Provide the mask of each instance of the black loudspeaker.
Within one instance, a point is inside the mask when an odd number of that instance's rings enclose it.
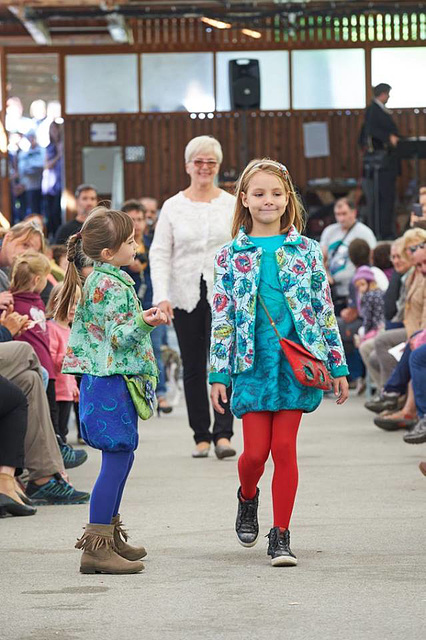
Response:
[[[259,61],[255,59],[248,59],[242,58],[229,61],[229,74],[231,110],[246,109],[260,109],[260,78]]]

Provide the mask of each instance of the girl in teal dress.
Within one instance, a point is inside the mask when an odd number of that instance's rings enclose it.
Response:
[[[214,408],[221,413],[226,402],[226,388],[232,380],[233,390],[230,407],[236,417],[242,418],[244,449],[238,463],[240,483],[236,527],[237,538],[244,547],[256,544],[259,534],[257,515],[259,491],[257,486],[270,452],[274,462],[272,489],[274,522],[269,534],[268,552],[273,566],[297,565],[297,560],[290,548],[289,526],[298,484],[296,440],[302,413],[314,411],[322,401],[322,390],[299,383],[282,351],[276,335],[260,302],[261,297],[282,336],[300,344],[326,364],[332,377],[338,405],[348,398],[347,367],[318,243],[301,235],[303,224],[303,210],[296,195],[287,169],[280,163],[265,159],[252,161],[241,175],[237,189],[237,200],[233,226],[233,241],[220,250],[215,259],[215,285],[212,312],[211,369],[209,380],[212,386],[211,397]]]

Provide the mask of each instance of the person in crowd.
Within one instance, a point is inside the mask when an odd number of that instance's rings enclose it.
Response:
[[[425,294],[423,312],[420,326],[406,344],[401,358],[397,363],[382,392],[381,397],[382,401],[391,402],[396,405],[399,401],[403,402],[406,392],[407,397],[400,411],[390,411],[386,414],[382,414],[374,420],[375,424],[381,428],[389,431],[401,428],[409,428],[417,423],[416,410],[417,401],[415,397],[416,393],[414,381],[410,389],[411,373],[410,361],[413,351],[426,342],[426,296]],[[414,253],[414,263],[418,272],[426,285],[426,242],[423,246],[417,247]],[[417,441],[415,436],[419,435],[416,427],[413,443]],[[423,425],[419,425],[420,433],[422,433]],[[411,442],[410,438],[406,441]],[[420,417],[424,414],[420,413]]]
[[[32,123],[30,118],[23,116],[24,110],[22,102],[20,98],[16,96],[12,96],[6,99],[6,111],[5,128],[9,133],[17,132],[24,135],[32,128]]]
[[[368,359],[368,368],[377,370],[375,375],[381,380],[377,395],[364,404],[367,409],[376,413],[380,413],[385,410],[393,412],[402,407],[404,398],[398,394],[389,394],[383,390],[396,366],[396,360],[388,350],[402,343],[426,325],[426,292],[425,281],[420,271],[416,266],[419,256],[418,251],[426,244],[426,231],[419,229],[413,229],[405,232],[403,239],[403,248],[402,255],[410,260],[414,267],[407,278],[405,287],[407,292],[405,300],[403,323],[405,327],[398,329],[392,329],[384,332],[375,338],[374,349]]]
[[[143,237],[144,245],[146,249],[148,260],[147,266],[144,272],[145,284],[145,293],[142,302],[144,308],[150,308],[153,303],[153,294],[149,254],[150,248],[152,244],[158,219],[158,202],[155,198],[149,197],[143,197],[139,200],[144,208],[145,224],[145,229]],[[167,328],[159,326],[161,339],[163,339],[167,332]],[[154,352],[157,348],[154,342],[158,342],[157,338],[155,338],[153,344]],[[163,335],[161,337],[161,331],[163,331]]]
[[[23,392],[14,384],[0,375],[0,517],[9,514],[15,516],[23,516],[34,515],[37,510],[34,506],[25,503],[16,490],[15,475],[22,473],[24,466],[24,443],[27,426],[28,402]]]
[[[135,258],[129,266],[123,268],[133,279],[135,283],[135,289],[144,309],[152,307],[152,297],[149,301],[145,298],[146,288],[145,274],[148,264],[148,257],[144,242],[144,233],[146,228],[145,219],[145,207],[139,200],[129,200],[122,205],[121,210],[129,215],[132,219],[135,231],[135,241],[138,245]],[[153,330],[151,334],[151,339],[156,360],[159,371],[159,379],[156,391],[159,412],[170,413],[173,409],[168,403],[166,398],[167,390],[166,386],[165,369],[161,353],[161,346],[163,341],[166,340],[166,325],[160,325]]]
[[[394,271],[393,266],[391,259],[391,250],[392,242],[382,241],[377,243],[376,247],[372,250],[372,266],[384,273],[390,282],[390,280],[392,275]]]
[[[360,309],[360,313],[362,320],[362,325],[356,337],[358,337],[358,346],[364,341],[375,337],[379,331],[384,328],[384,295],[378,286],[372,269],[367,266],[362,266],[357,269],[353,279],[357,292],[358,299],[357,303]]]
[[[61,323],[67,321],[70,308],[74,303],[77,290],[81,288],[81,280],[75,264],[76,255],[81,243],[82,250],[95,264],[94,271],[86,281],[83,294],[77,307],[62,371],[66,373],[82,375],[80,394],[80,413],[82,434],[87,444],[102,451],[102,464],[100,473],[93,489],[90,507],[90,519],[85,532],[75,547],[83,549],[80,570],[83,574],[100,572],[119,574],[137,573],[145,569],[140,559],[146,555],[146,549],[130,547],[120,536],[121,527],[119,513],[121,499],[134,459],[134,452],[138,444],[138,415],[124,377],[145,376],[144,397],[154,392],[157,369],[149,335],[154,326],[167,322],[165,314],[157,307],[142,311],[133,286],[133,280],[120,268],[131,264],[137,248],[132,219],[125,213],[98,206],[83,224],[81,231],[70,238],[68,244],[68,267],[54,318]]]
[[[412,430],[405,434],[403,438],[406,443],[411,444],[421,444],[426,442],[426,334],[426,329],[418,337],[419,345],[413,344],[414,348],[410,356],[409,363],[411,377],[418,419],[417,423]],[[424,274],[426,278],[426,255],[424,261]]]
[[[30,144],[29,149],[19,154],[18,163],[19,180],[25,189],[25,211],[26,215],[34,213],[41,214],[41,198],[42,194],[41,189],[42,176],[45,159],[45,150],[38,144],[35,131],[31,130],[26,136]]]
[[[45,253],[50,260],[51,272],[54,276],[57,282],[62,282],[64,278],[67,265],[67,250],[65,245],[54,245],[48,246],[46,243],[46,248]]]
[[[351,242],[357,238],[364,239],[373,250],[376,245],[376,239],[371,229],[357,219],[357,210],[355,204],[347,198],[342,198],[336,201],[334,210],[336,223],[325,228],[321,235],[320,242],[324,257],[332,292],[336,315],[339,315],[341,310],[347,306],[349,291],[349,286],[355,272],[355,268],[350,259],[348,249]]]
[[[69,482],[66,475],[63,458],[60,451],[51,420],[47,397],[44,387],[41,366],[33,348],[27,343],[14,341],[13,337],[21,331],[29,318],[24,317],[19,319],[12,317],[12,322],[5,324],[4,320],[0,322],[0,374],[21,389],[28,401],[28,422],[24,445],[25,467],[29,473],[29,479],[26,488],[26,494],[34,505],[66,505],[87,503],[90,497],[89,493],[76,490]]]
[[[49,238],[53,238],[62,223],[61,201],[62,187],[62,156],[63,152],[62,133],[61,126],[55,122],[51,122],[49,129],[49,143],[46,149],[45,162],[42,180],[42,191],[45,203],[45,212],[47,219],[47,234]]]
[[[238,462],[239,481],[236,529],[238,540],[244,546],[254,546],[260,533],[257,517],[259,494],[258,484],[271,451],[274,462],[272,489],[274,522],[269,534],[268,552],[273,566],[297,565],[297,560],[290,548],[289,526],[298,484],[296,440],[302,413],[314,411],[322,400],[322,390],[313,386],[306,386],[298,382],[274,332],[276,327],[281,336],[302,345],[316,358],[327,362],[334,380],[333,387],[340,405],[348,398],[347,369],[320,248],[316,242],[300,235],[304,222],[303,208],[297,197],[289,174],[285,166],[269,159],[251,161],[243,172],[237,184],[237,201],[232,229],[233,240],[217,253],[215,260],[210,382],[212,402],[216,411],[223,412],[227,399],[226,390],[233,378],[232,409],[235,416],[243,420],[244,450]]]
[[[167,315],[170,324],[173,319],[183,364],[184,389],[190,427],[193,431],[196,447],[192,454],[196,458],[207,458],[213,440],[217,457],[221,459],[237,454],[231,445],[233,419],[227,403],[224,415],[214,410],[213,434],[210,430],[210,412],[206,381],[207,369],[207,357],[210,339],[211,313],[210,303],[212,294],[214,256],[219,247],[229,240],[235,198],[215,185],[215,181],[222,159],[222,150],[218,141],[210,136],[198,136],[188,143],[185,150],[185,169],[190,178],[190,185],[164,203],[157,225],[149,256],[153,289],[153,300]]]
[[[69,237],[79,232],[92,209],[97,206],[98,195],[96,187],[89,184],[80,184],[75,191],[76,205],[77,212],[74,219],[67,222],[60,226],[55,235],[55,244],[66,244]]]
[[[407,292],[406,286],[406,282],[411,270],[413,269],[411,262],[402,255],[404,242],[403,238],[399,238],[392,243],[391,250],[391,260],[394,267],[394,272],[391,277],[388,288],[384,295],[385,330],[405,328],[403,322],[406,296]],[[359,348],[360,354],[364,364],[370,374],[372,383],[376,389],[381,389],[380,372],[376,357],[372,355],[375,348],[375,338],[363,341]]]
[[[35,99],[30,105],[29,111],[31,118],[32,128],[36,133],[38,144],[45,149],[49,143],[49,126],[52,120],[48,117],[47,110],[47,106],[45,100],[41,99]]]
[[[341,310],[340,315],[337,320],[343,343],[350,374],[350,384],[356,388],[359,395],[365,390],[364,369],[363,364],[358,349],[356,348],[354,339],[363,323],[360,311],[360,307],[357,303],[357,296],[355,284],[352,279],[349,285],[349,294],[346,307]],[[348,249],[348,257],[355,269],[365,266],[369,266],[380,289],[384,291],[388,288],[389,283],[385,274],[378,267],[370,266],[371,256],[371,248],[367,241],[361,238],[356,238],[350,242]]]
[[[25,207],[25,187],[21,182],[19,176],[18,161],[19,157],[22,152],[21,145],[22,135],[17,132],[9,132],[8,149],[8,162],[11,204],[12,223],[15,224],[23,220],[26,214]]]
[[[43,231],[38,225],[31,222],[27,223],[23,222],[17,224],[10,228],[2,238],[0,246],[0,291],[8,291],[10,286],[10,271],[15,258],[26,250],[31,250],[39,252],[44,252],[45,246]]]
[[[381,83],[373,88],[373,99],[366,111],[363,125],[360,136],[360,143],[364,153],[364,190],[367,201],[368,219],[369,226],[374,230],[377,237],[384,240],[394,239],[395,233],[395,215],[396,181],[398,170],[398,161],[396,150],[399,138],[399,134],[397,126],[386,106],[390,96],[391,86],[385,83]],[[375,180],[377,181],[378,197],[375,197]],[[377,165],[377,171],[373,168]],[[379,210],[375,211],[377,205]]]
[[[46,316],[48,319],[47,326],[49,337],[49,346],[50,352],[55,369],[55,405],[52,417],[52,421],[56,432],[60,435],[62,442],[67,442],[68,428],[68,424],[73,403],[78,403],[79,399],[79,391],[75,377],[71,375],[62,373],[62,367],[70,334],[70,326],[73,321],[78,298],[75,299],[74,304],[70,305],[68,315],[64,321],[59,320],[54,320],[53,316],[59,299],[59,295],[63,287],[63,283],[59,283],[52,289],[46,309]]]
[[[33,346],[43,368],[47,371],[49,380],[47,391],[49,402],[52,395],[54,400],[54,389],[55,371],[49,348],[49,338],[45,313],[45,306],[40,295],[47,283],[47,276],[50,271],[50,264],[48,259],[44,254],[31,251],[26,251],[15,259],[11,276],[10,290],[13,296],[13,304],[14,310],[22,315],[27,315],[30,320],[30,324],[25,332],[15,339],[27,342]]]
[[[142,301],[145,291],[145,285],[144,272],[147,266],[148,262],[146,250],[144,243],[145,219],[145,210],[143,205],[137,200],[127,200],[121,207],[121,211],[128,214],[131,218],[133,222],[135,233],[135,241],[138,246],[136,251],[135,258],[129,266],[123,268],[133,279],[135,283],[135,288],[139,299]]]
[[[42,253],[30,251],[26,251],[15,259],[11,277],[10,290],[13,296],[13,308],[18,314],[28,316],[30,323],[26,330],[14,339],[29,343],[34,349],[41,365],[48,375],[47,393],[51,418],[55,431],[59,437],[59,444],[66,468],[76,467],[84,463],[87,458],[87,452],[80,450],[74,450],[60,438],[61,434],[59,430],[55,392],[55,383],[56,375],[55,368],[50,351],[50,343],[45,312],[45,306],[40,294],[45,289],[47,276],[50,271],[50,264],[48,258]]]

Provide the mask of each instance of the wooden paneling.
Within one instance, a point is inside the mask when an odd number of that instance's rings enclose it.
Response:
[[[194,136],[206,134],[215,136],[222,144],[224,155],[221,173],[239,174],[247,158],[269,156],[286,164],[295,182],[304,190],[309,179],[318,178],[361,178],[361,156],[357,146],[357,141],[364,111],[355,111],[279,112],[234,112],[218,113],[212,118],[191,118],[189,114],[159,114],[96,116],[69,116],[65,122],[66,179],[68,189],[73,190],[82,180],[82,147],[94,146],[90,141],[89,128],[91,122],[116,122],[118,134],[117,143],[122,146],[140,144],[146,146],[146,161],[142,163],[125,163],[125,198],[151,195],[163,201],[188,184],[183,158],[185,145]],[[309,159],[304,158],[303,139],[303,122],[326,121],[329,126],[331,155],[327,158]],[[393,113],[402,134],[409,136],[426,136],[426,110],[399,110]],[[404,161],[400,190],[404,188],[412,174],[412,163]],[[426,163],[421,162],[421,180],[426,183]],[[246,146],[244,142],[244,117],[246,117]]]

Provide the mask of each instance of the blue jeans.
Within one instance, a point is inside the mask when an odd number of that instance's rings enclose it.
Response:
[[[412,351],[409,360],[409,367],[411,372],[412,382],[417,412],[420,418],[424,417],[426,414],[426,344]]]
[[[167,344],[167,330],[166,325],[159,325],[150,334],[152,342],[154,354],[156,359],[159,370],[159,379],[156,392],[158,397],[162,397],[166,395],[167,392],[166,383],[165,367],[161,355],[161,347],[163,344]]]
[[[390,377],[385,385],[384,390],[387,392],[395,392],[402,395],[406,393],[408,383],[410,382],[411,376],[409,363],[410,359],[411,349],[409,342],[407,342],[400,360],[397,364]]]

